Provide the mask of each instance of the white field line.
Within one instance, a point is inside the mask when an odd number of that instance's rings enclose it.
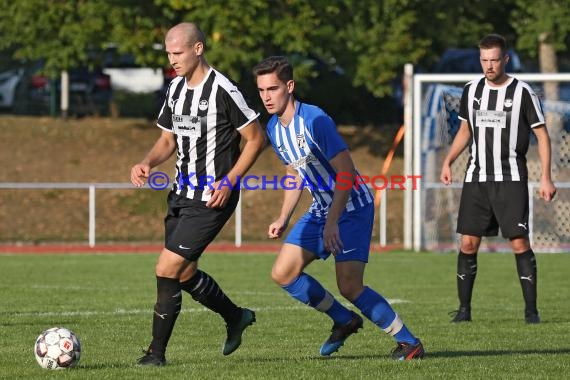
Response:
[[[103,286],[96,286],[74,285],[55,285],[36,284],[29,286],[8,286],[12,288],[26,289],[55,290],[71,290],[78,291],[76,290],[91,291],[118,291],[116,290],[126,291],[136,289],[141,289],[133,286],[130,287],[128,286],[117,287],[113,286],[112,288]],[[257,291],[232,291],[230,295],[246,295],[275,296],[279,291],[276,292],[274,291],[261,292]],[[150,290],[154,292],[156,290],[152,289]]]
[[[124,316],[146,314],[152,314],[153,310],[149,308],[150,309],[116,309],[112,311],[68,311],[46,312],[19,312],[9,313],[11,312],[0,313],[0,316],[23,318],[21,317],[78,317],[103,316]],[[249,307],[256,311],[265,311],[269,312],[278,311],[304,310],[308,311],[313,309],[303,305],[299,305],[297,306],[287,306]],[[210,310],[203,308],[183,308],[180,313],[193,313],[210,312]],[[389,299],[387,300],[390,304],[409,303],[409,301],[400,299]],[[349,304],[345,304],[345,306],[349,306]]]

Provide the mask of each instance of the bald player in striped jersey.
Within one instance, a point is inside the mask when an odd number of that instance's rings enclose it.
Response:
[[[505,38],[496,34],[489,34],[479,42],[480,60],[484,76],[465,85],[461,99],[459,116],[461,123],[459,130],[443,163],[440,178],[444,184],[449,185],[452,179],[451,165],[463,150],[469,145],[470,158],[466,170],[458,216],[457,231],[461,236],[457,265],[457,286],[460,305],[451,322],[462,322],[471,321],[471,298],[477,270],[477,253],[483,236],[497,236],[499,227],[504,238],[509,239],[511,248],[514,253],[525,305],[524,317],[527,323],[535,324],[540,322],[537,306],[537,269],[535,256],[529,241],[529,214],[528,171],[526,165],[526,155],[528,150],[531,130],[537,138],[542,171],[540,179],[539,196],[549,203],[557,192],[551,178],[551,150],[550,141],[539,99],[528,84],[508,75],[504,70],[509,60]]]
[[[181,307],[183,291],[189,293],[193,299],[221,316],[226,324],[227,336],[222,349],[223,355],[229,355],[241,345],[243,331],[256,320],[253,310],[237,306],[224,292],[212,276],[198,268],[199,258],[233,213],[239,200],[238,181],[252,165],[265,144],[265,137],[257,119],[259,114],[249,107],[239,89],[229,79],[209,65],[205,58],[206,41],[203,32],[194,23],[182,23],[170,28],[165,37],[165,47],[169,61],[178,76],[169,85],[165,102],[158,117],[157,124],[162,133],[145,158],[131,168],[131,182],[140,188],[149,176],[152,168],[164,162],[176,152],[176,177],[167,199],[168,209],[165,221],[165,242],[156,266],[157,293],[152,326],[152,341],[142,357],[138,359],[138,364],[145,366],[161,366],[166,364],[166,349]],[[240,152],[240,141],[242,137],[245,142]],[[189,347],[198,347],[195,341]],[[203,178],[215,180],[213,184]]]
[[[328,356],[337,351],[349,336],[357,332],[363,325],[363,319],[356,313],[346,308],[314,278],[303,271],[314,260],[327,258],[332,254],[335,260],[337,282],[341,295],[347,299],[379,328],[394,337],[397,346],[392,353],[393,359],[406,360],[424,357],[423,345],[408,329],[386,300],[371,288],[363,285],[364,268],[368,260],[374,215],[373,197],[367,186],[359,186],[355,178],[358,174],[355,168],[346,144],[337,131],[334,121],[320,108],[297,101],[294,96],[293,68],[285,57],[276,56],[267,58],[258,64],[253,70],[261,100],[269,113],[273,115],[267,125],[267,134],[276,154],[287,167],[287,173],[293,181],[286,186],[280,216],[268,227],[268,236],[273,239],[281,237],[285,231],[305,186],[314,198],[311,207],[296,223],[287,236],[272,269],[272,279],[294,298],[311,307],[328,315],[333,321],[332,333],[319,350],[322,356]]]

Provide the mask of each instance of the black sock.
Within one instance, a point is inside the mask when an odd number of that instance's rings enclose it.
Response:
[[[457,283],[458,295],[460,303],[460,307],[470,309],[473,287],[477,272],[477,253],[471,254],[466,254],[460,251],[458,255],[457,266]]]
[[[193,277],[186,281],[180,283],[181,289],[189,293],[193,299],[209,309],[221,315],[226,322],[232,324],[241,318],[241,309],[232,302],[225,294],[213,278],[206,273],[200,270],[198,270]]]
[[[517,269],[525,303],[525,311],[528,313],[537,313],[537,268],[535,256],[533,250],[529,248],[529,250],[520,254],[515,254]]]
[[[174,327],[177,318],[181,309],[182,298],[178,279],[174,279],[157,276],[157,301],[154,308],[153,323],[152,329],[153,335],[153,339],[150,346],[151,351],[160,355],[165,355],[167,345]]]

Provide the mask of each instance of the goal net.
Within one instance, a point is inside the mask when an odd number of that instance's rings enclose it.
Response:
[[[439,180],[441,165],[460,124],[458,117],[460,99],[464,83],[481,76],[460,74],[436,75],[421,74],[414,77],[414,91],[419,90],[419,95],[414,93],[414,115],[420,115],[419,120],[414,120],[414,170],[422,175],[421,191],[414,195],[414,247],[435,251],[448,251],[458,249],[459,235],[455,233],[462,184],[469,155],[467,148],[452,165],[453,185],[445,187]],[[529,200],[530,204],[529,227],[531,242],[534,250],[540,252],[561,252],[570,250],[570,74],[517,74],[516,77],[530,84],[541,100],[552,144],[552,176],[558,190],[554,202],[546,203],[537,196],[541,167],[537,149],[537,141],[532,133],[527,159],[529,174]],[[510,247],[499,231],[498,237],[483,239],[481,251],[509,251]]]

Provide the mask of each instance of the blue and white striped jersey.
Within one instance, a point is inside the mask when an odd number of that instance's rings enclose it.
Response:
[[[306,104],[296,101],[296,108],[294,116],[288,126],[283,126],[279,121],[277,115],[273,115],[267,124],[267,133],[270,141],[277,155],[285,165],[289,165],[297,171],[302,181],[302,187],[306,187],[310,192],[313,198],[313,202],[309,211],[318,216],[326,216],[331,205],[336,182],[336,173],[329,161],[339,153],[348,148],[340,135],[332,118],[317,106]],[[373,198],[367,186],[363,185],[353,185],[345,210],[350,211],[356,210],[372,202]]]

